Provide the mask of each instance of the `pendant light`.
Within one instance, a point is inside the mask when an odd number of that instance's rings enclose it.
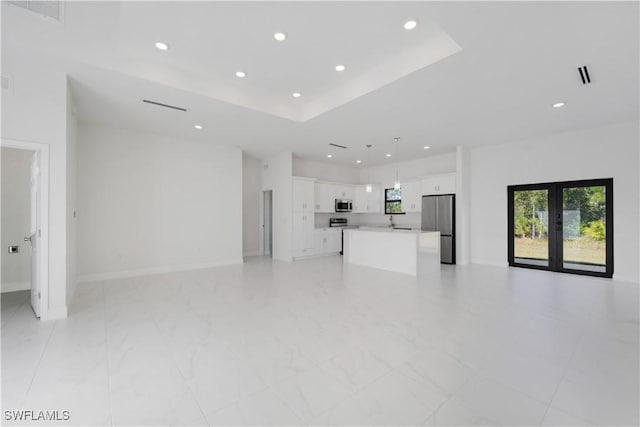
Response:
[[[401,184],[399,180],[398,169],[398,158],[397,160],[398,152],[398,144],[400,139],[401,138],[398,137],[394,138],[394,139],[396,147],[395,153],[396,159],[396,174],[393,188],[396,190],[400,190],[401,188]]]
[[[372,147],[371,143],[366,145],[367,149],[367,171],[368,175],[366,187],[365,188],[367,193],[371,193],[372,191],[372,186],[370,178],[370,148]]]

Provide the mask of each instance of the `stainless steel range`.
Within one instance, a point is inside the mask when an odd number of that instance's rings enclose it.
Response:
[[[329,226],[332,227],[344,227],[348,225],[348,221],[347,218],[330,218],[329,221]]]
[[[329,222],[329,226],[332,227],[340,227],[342,228],[341,233],[341,249],[340,254],[343,255],[344,243],[344,229],[347,228],[360,228],[357,226],[349,225],[348,222],[347,218],[330,218]]]

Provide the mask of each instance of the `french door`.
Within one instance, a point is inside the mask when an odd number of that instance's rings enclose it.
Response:
[[[613,179],[601,179],[508,186],[508,261],[510,266],[523,267],[612,278],[613,272]]]

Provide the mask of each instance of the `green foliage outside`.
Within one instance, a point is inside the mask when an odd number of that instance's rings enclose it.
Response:
[[[606,195],[604,186],[570,188],[563,191],[563,222],[564,260],[569,261],[604,265],[606,252]],[[515,256],[524,258],[547,259],[548,255],[548,190],[531,190],[529,191],[515,191],[514,196],[514,218]]]
[[[386,202],[386,204],[385,213],[390,214],[398,213],[402,213],[403,211],[402,212],[401,202]]]
[[[402,195],[402,189],[396,189],[385,189],[385,214],[393,214],[402,213],[402,207],[401,203]]]
[[[566,236],[568,227],[574,227],[574,236],[585,237],[590,238],[596,241],[604,241],[606,237],[606,225],[604,220],[606,216],[606,195],[604,186],[596,186],[592,187],[582,187],[566,189],[563,192],[563,211],[579,211],[579,223],[569,224],[565,221],[564,226]]]
[[[582,232],[585,235],[596,241],[604,241],[606,237],[606,226],[604,220],[595,220],[597,221],[592,221],[588,223],[583,227]]]
[[[518,191],[514,193],[514,211],[515,215],[514,230],[514,234],[521,238],[536,238],[541,239],[546,237],[548,232],[545,215],[548,211],[548,190],[533,190],[531,191]]]

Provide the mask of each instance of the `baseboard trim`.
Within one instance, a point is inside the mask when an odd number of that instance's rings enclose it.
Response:
[[[257,251],[250,251],[243,253],[243,257],[260,256],[264,255],[263,254],[261,250],[260,252],[259,250]]]
[[[18,291],[24,290],[28,290],[32,287],[31,286],[30,282],[27,281],[23,282],[11,282],[3,283],[0,285],[1,293],[13,292]]]
[[[640,282],[632,277],[628,276],[620,275],[618,275],[614,273],[613,276],[613,280],[614,280],[622,282],[627,282],[632,285],[636,285],[640,284]]]
[[[331,256],[335,256],[341,254],[338,252],[327,252],[323,253],[318,253],[309,255],[297,256],[293,258],[293,261],[309,259],[324,257]]]
[[[243,264],[245,260],[241,259],[235,259],[225,260],[203,263],[198,263],[174,266],[160,267],[156,267],[116,272],[82,275],[77,277],[77,283],[83,283],[117,279],[152,275],[184,271],[211,268],[232,265]]]
[[[41,318],[41,320],[49,321],[54,320],[67,318],[68,316],[68,311],[66,306],[63,306],[59,307],[50,307],[47,312],[46,318]]]
[[[486,261],[478,260],[474,260],[468,264],[482,265],[486,266],[499,267],[505,268],[509,267],[508,263],[501,263]]]

